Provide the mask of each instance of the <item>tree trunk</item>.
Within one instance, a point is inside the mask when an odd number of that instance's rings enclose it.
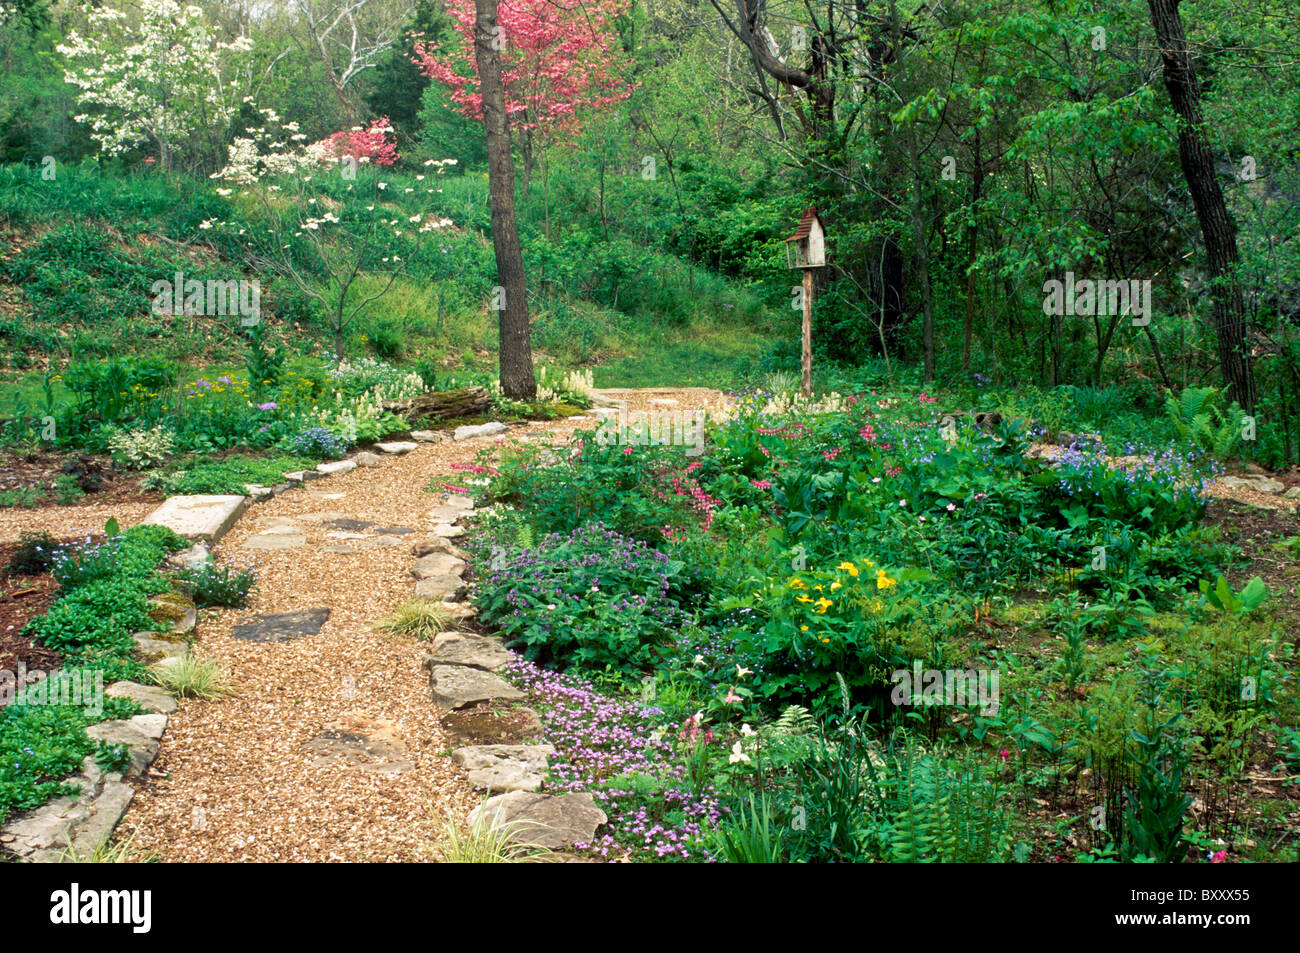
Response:
[[[536,396],[536,383],[533,370],[524,271],[514,209],[514,172],[499,53],[492,45],[497,35],[497,0],[476,0],[475,55],[482,96],[482,109],[489,165],[489,193],[491,226],[498,277],[504,296],[499,312],[499,374],[503,395],[514,400],[533,400]]]
[[[1180,120],[1178,137],[1180,164],[1191,195],[1206,247],[1211,284],[1212,311],[1218,343],[1219,362],[1232,399],[1253,415],[1256,398],[1255,383],[1245,336],[1245,308],[1237,269],[1238,255],[1235,226],[1215,176],[1215,161],[1203,128],[1199,87],[1178,9],[1178,0],[1148,0],[1153,25],[1161,52],[1165,82],[1173,107]]]

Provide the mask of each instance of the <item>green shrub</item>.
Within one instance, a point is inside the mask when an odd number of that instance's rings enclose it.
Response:
[[[670,653],[676,631],[687,622],[688,580],[683,564],[597,522],[567,534],[547,534],[535,548],[497,554],[479,585],[479,612],[484,621],[501,628],[511,643],[522,647],[526,658],[599,668],[607,665],[622,672],[637,673]]]

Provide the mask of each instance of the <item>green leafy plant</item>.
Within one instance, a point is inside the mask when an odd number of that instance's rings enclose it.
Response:
[[[1223,390],[1213,387],[1186,387],[1177,399],[1171,392],[1166,398],[1165,407],[1166,418],[1181,438],[1220,459],[1227,458],[1241,437],[1245,412],[1235,401],[1226,411],[1221,408]]]
[[[246,606],[248,595],[257,583],[256,575],[250,567],[238,569],[210,562],[206,562],[199,567],[181,571],[178,575],[193,586],[193,598],[197,607],[215,606],[237,608]]]
[[[719,825],[716,838],[716,853],[728,862],[737,863],[781,863],[784,858],[782,831],[773,815],[773,805],[766,795],[750,796],[733,815]]]

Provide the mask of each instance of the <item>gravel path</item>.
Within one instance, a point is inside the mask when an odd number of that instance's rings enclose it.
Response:
[[[218,556],[235,563],[259,560],[259,585],[246,609],[204,614],[199,623],[199,652],[221,659],[239,694],[214,702],[182,701],[167,730],[160,755],[117,833],[166,861],[429,861],[444,809],[462,818],[481,799],[447,755],[451,746],[439,727],[420,665],[423,643],[374,631],[371,625],[413,594],[411,543],[429,535],[429,511],[443,502],[443,495],[424,491],[431,478],[458,486],[467,474],[451,465],[474,462],[477,451],[505,443],[499,438],[430,444],[380,465],[316,481],[251,508],[217,548]],[[323,607],[332,611],[320,633],[281,643],[255,643],[232,638],[231,628],[258,615]],[[359,732],[384,739],[386,770],[326,759],[308,743],[329,732]],[[321,548],[350,542],[326,535],[332,518],[349,518],[418,531],[398,537],[402,545],[336,553]],[[303,529],[306,545],[281,551],[241,548],[253,535],[286,520]],[[654,399],[677,400],[682,410],[719,400],[717,392],[656,391],[613,395],[635,409]],[[566,421],[513,426],[506,436],[565,442],[574,429],[596,424]]]

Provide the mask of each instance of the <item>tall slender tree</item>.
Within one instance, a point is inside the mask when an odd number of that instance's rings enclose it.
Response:
[[[1215,175],[1215,161],[1204,127],[1200,87],[1178,9],[1179,0],[1147,0],[1161,55],[1164,80],[1174,109],[1179,118],[1178,141],[1180,162],[1193,202],[1205,244],[1211,287],[1211,300],[1221,371],[1228,385],[1230,398],[1253,414],[1257,395],[1250,355],[1245,338],[1245,309],[1238,269],[1237,229]]]
[[[488,156],[490,220],[500,289],[495,298],[499,316],[499,375],[503,394],[513,400],[532,400],[537,396],[531,353],[530,325],[527,307],[525,277],[514,205],[514,171],[500,56],[503,34],[498,28],[498,0],[475,0],[474,48],[482,101],[481,107]]]

